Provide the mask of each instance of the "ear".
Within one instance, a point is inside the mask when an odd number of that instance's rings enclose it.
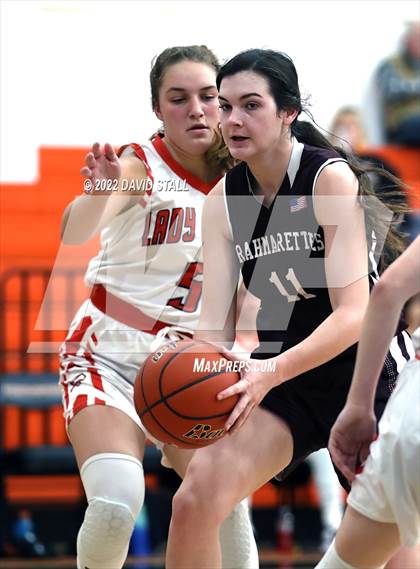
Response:
[[[293,109],[286,109],[283,111],[283,119],[285,124],[289,126],[290,126],[298,115],[299,114],[297,110]]]
[[[159,120],[163,122],[163,117],[161,113],[158,105],[156,105],[154,109],[154,112],[156,116]]]

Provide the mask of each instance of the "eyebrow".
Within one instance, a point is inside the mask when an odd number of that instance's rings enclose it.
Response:
[[[239,100],[242,100],[251,97],[256,97],[263,98],[263,96],[258,93],[247,93],[249,94],[245,94],[240,97],[239,96]],[[227,99],[220,95],[219,94],[219,99],[224,99],[222,100],[227,101]]]
[[[171,87],[165,92],[169,93],[170,91],[183,92],[187,91],[187,89],[181,87],[177,87],[173,86],[175,87]],[[216,85],[211,85],[204,87],[200,88],[200,91],[203,91],[213,89],[217,89]]]

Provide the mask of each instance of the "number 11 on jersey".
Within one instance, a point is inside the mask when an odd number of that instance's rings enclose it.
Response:
[[[299,295],[306,299],[315,298],[316,295],[306,292],[299,281],[293,269],[294,268],[289,268],[287,273],[285,276],[286,280],[290,282],[293,286],[297,294],[290,294],[286,289],[280,280],[276,272],[272,272],[269,281],[275,286],[282,296],[286,297],[289,303],[299,301],[300,299]]]

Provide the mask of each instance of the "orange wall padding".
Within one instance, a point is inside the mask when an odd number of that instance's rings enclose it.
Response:
[[[5,490],[6,498],[9,503],[26,505],[30,504],[43,503],[50,504],[56,502],[61,504],[66,503],[70,504],[80,502],[83,498],[84,494],[81,481],[79,475],[61,475],[57,476],[37,475],[11,475],[5,477]]]
[[[34,409],[26,409],[15,406],[5,406],[1,411],[3,418],[3,430],[1,434],[0,445],[6,450],[11,450],[23,447],[34,447],[43,445],[62,446],[68,445],[68,440],[64,425],[63,412],[61,405],[57,405],[51,407],[46,410]]]
[[[39,177],[34,183],[18,183],[0,184],[0,210],[1,214],[0,235],[0,278],[8,280],[5,288],[6,304],[2,312],[6,323],[6,353],[4,369],[10,372],[20,372],[20,359],[16,352],[19,346],[22,332],[20,326],[20,309],[16,301],[20,298],[20,286],[17,278],[9,273],[16,268],[44,268],[50,271],[53,267],[61,244],[60,237],[61,218],[66,205],[83,192],[83,180],[79,172],[88,148],[50,148],[46,147],[39,150]],[[35,277],[31,279],[29,295],[29,342],[42,340],[41,333],[34,330],[43,297],[44,283],[41,278]],[[62,286],[61,298],[57,298],[58,285],[55,292],[53,329],[50,340],[62,341],[69,322],[69,316],[64,317],[66,288]],[[84,268],[88,257],[94,255],[98,249],[98,238],[85,245],[81,256],[79,247],[65,247],[66,252],[64,264]],[[43,354],[32,354],[27,357],[29,371],[43,370]],[[81,278],[77,285],[77,298],[83,300],[87,294]],[[57,367],[56,362],[51,365],[51,370]]]
[[[0,184],[0,205],[2,216],[0,239],[1,245],[1,257],[0,272],[17,265],[39,265],[52,266],[60,243],[60,222],[65,206],[82,192],[82,179],[79,173],[87,148],[46,148],[39,149],[39,179],[32,184],[24,183]]]
[[[313,478],[311,477],[307,483],[297,486],[292,489],[275,486],[271,483],[267,483],[253,493],[251,500],[253,508],[276,508],[281,504],[287,504],[291,503],[295,506],[300,507],[310,507],[315,508],[319,507],[319,495]],[[344,493],[343,495],[343,503],[344,501]]]
[[[420,210],[420,149],[415,149],[390,146],[374,147],[367,149],[367,153],[375,155],[387,162],[393,167],[401,178],[408,186],[407,191],[410,207],[417,210]]]

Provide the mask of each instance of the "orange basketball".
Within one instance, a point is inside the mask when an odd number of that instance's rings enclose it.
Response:
[[[194,448],[206,446],[220,440],[225,434],[224,425],[227,418],[239,399],[237,395],[219,402],[216,397],[219,392],[237,382],[240,374],[236,371],[228,371],[233,364],[211,344],[189,340],[170,342],[147,357],[135,383],[134,394],[135,406],[143,424],[152,436],[161,441],[183,448]]]

